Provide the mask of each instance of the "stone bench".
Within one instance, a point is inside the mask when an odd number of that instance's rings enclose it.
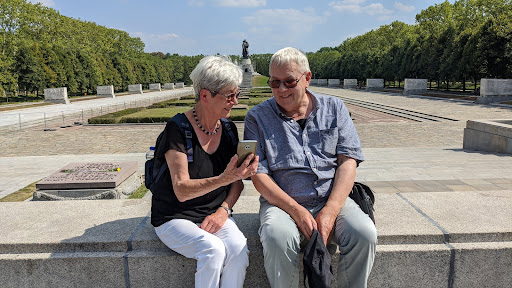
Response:
[[[135,200],[110,200],[0,203],[0,276],[0,287],[194,287],[195,260],[188,259],[174,252],[161,243],[150,223],[150,199]],[[455,287],[510,287],[512,283],[510,275],[512,252],[512,226],[510,222],[510,194],[505,191],[469,194],[464,192],[383,194],[376,194],[376,219],[379,238],[375,263],[369,281],[369,287],[451,287],[448,282],[453,281]],[[244,287],[269,287],[263,265],[263,255],[258,233],[259,220],[258,213],[259,205],[258,196],[241,196],[234,208],[236,222],[248,240],[250,260]],[[474,225],[476,214],[486,219],[485,225]],[[336,251],[333,256],[333,271],[336,271],[336,264],[340,254]]]

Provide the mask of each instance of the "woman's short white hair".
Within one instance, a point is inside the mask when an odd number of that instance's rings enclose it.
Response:
[[[271,58],[270,63],[270,70],[272,66],[277,66],[277,67],[285,65],[291,62],[295,62],[299,67],[301,73],[310,72],[309,62],[306,55],[301,51],[295,48],[291,47],[288,47],[281,49],[274,54]]]
[[[218,92],[226,87],[236,87],[240,85],[243,78],[241,69],[231,61],[229,57],[225,56],[207,56],[202,58],[190,75],[190,79],[192,80],[195,94],[196,102],[198,102],[200,98],[200,91],[203,89]]]

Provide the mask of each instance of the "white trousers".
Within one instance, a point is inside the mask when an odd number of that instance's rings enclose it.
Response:
[[[195,287],[219,287],[226,288],[243,287],[246,272],[249,262],[247,240],[232,218],[228,218],[220,230],[213,234],[209,233],[198,227],[198,225],[188,220],[180,219],[173,219],[155,228],[156,233],[163,243],[171,249],[180,254],[188,258],[192,258],[197,260],[197,270],[195,274]]]

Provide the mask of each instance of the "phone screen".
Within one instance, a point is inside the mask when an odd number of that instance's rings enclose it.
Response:
[[[243,140],[238,143],[237,150],[237,154],[239,158],[238,159],[237,166],[238,168],[241,164],[246,158],[250,153],[256,154],[257,145],[257,141],[255,140]]]

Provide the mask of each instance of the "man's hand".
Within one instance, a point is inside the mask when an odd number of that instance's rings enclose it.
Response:
[[[317,223],[315,219],[307,209],[300,205],[299,206],[298,204],[293,213],[289,214],[295,222],[300,232],[305,236],[307,240],[309,240],[313,232],[313,230],[318,230],[317,225]]]
[[[205,218],[202,223],[201,222],[200,228],[212,234],[217,232],[223,226],[225,222],[228,218],[228,215],[225,209],[221,208],[219,208],[216,212],[206,217]]]
[[[332,208],[326,205],[319,213],[316,218],[316,222],[318,226],[318,230],[326,246],[330,241],[334,233],[334,228],[336,219],[339,212]]]

